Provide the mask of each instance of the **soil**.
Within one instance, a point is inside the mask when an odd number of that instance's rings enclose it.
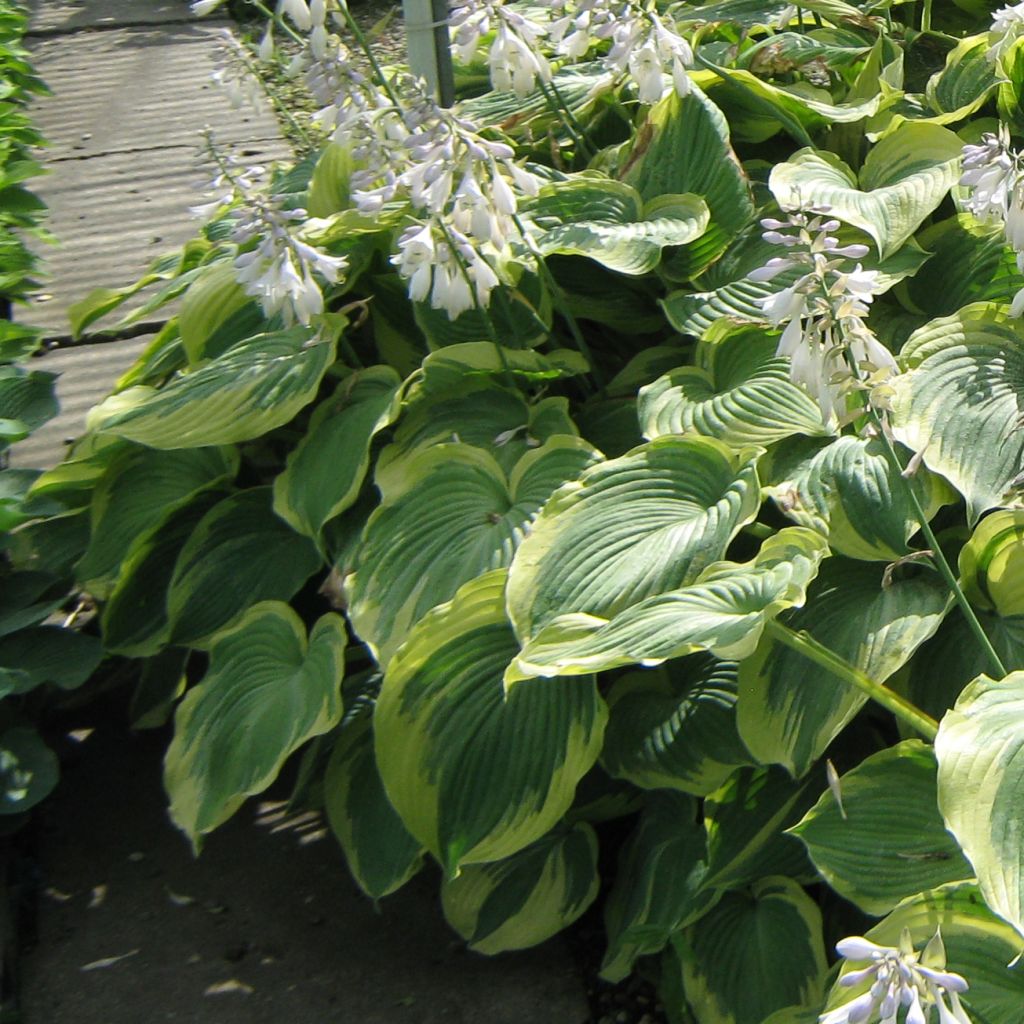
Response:
[[[32,944],[21,956],[21,1021],[25,1024],[133,1024],[172,1020],[197,1024],[439,1024],[580,1024],[589,1017],[584,986],[560,938],[532,950],[489,959],[469,952],[440,914],[437,873],[428,870],[375,908],[350,879],[339,849],[317,813],[288,814],[280,791],[252,801],[208,840],[198,861],[167,818],[159,773],[166,736],[103,729],[91,734],[66,761],[58,791],[39,808],[31,835],[22,837],[22,876],[31,875],[37,892],[35,921],[23,920],[22,941]]]

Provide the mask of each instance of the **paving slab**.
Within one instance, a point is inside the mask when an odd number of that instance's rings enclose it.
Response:
[[[60,414],[10,449],[10,466],[50,469],[63,458],[69,444],[84,432],[87,412],[110,393],[116,380],[132,365],[152,339],[152,335],[141,337],[53,350],[29,361],[26,368],[59,374],[55,387],[60,406]]]
[[[556,939],[529,951],[489,959],[467,951],[439,913],[436,874],[426,872],[375,908],[350,880],[338,846],[314,816],[287,815],[278,804],[253,801],[209,837],[198,861],[167,820],[159,778],[160,752],[167,739],[129,738],[110,732],[89,737],[79,763],[67,765],[56,796],[43,806],[39,866],[43,896],[40,903],[38,945],[23,962],[23,1024],[134,1024],[170,1021],[193,1024],[581,1024],[589,1018],[583,987],[563,944]]]
[[[44,328],[51,336],[69,333],[68,308],[96,288],[121,288],[139,279],[152,260],[174,250],[197,233],[198,223],[188,210],[203,199],[199,184],[213,175],[212,168],[201,166],[194,148],[180,147],[144,154],[128,153],[55,163],[33,188],[50,207],[49,227],[60,244],[39,249],[48,278],[28,305],[15,307],[15,320]],[[229,150],[248,162],[264,163],[289,154],[286,142],[239,144]]]
[[[35,40],[30,47],[35,64],[53,93],[34,102],[31,114],[49,144],[44,155],[48,164],[66,159],[198,144],[199,133],[208,126],[220,143],[279,139],[279,127],[270,109],[258,113],[250,107],[233,108],[224,89],[212,81],[211,76],[218,67],[226,24],[195,23],[152,28],[137,28]]]
[[[129,24],[153,24],[187,20],[192,17],[189,7],[189,0],[29,0],[30,18],[29,33],[61,33],[86,28],[105,28]]]

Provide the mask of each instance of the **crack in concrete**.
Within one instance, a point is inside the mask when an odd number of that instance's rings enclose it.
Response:
[[[114,149],[52,157],[46,161],[47,165],[89,160],[115,156],[161,152],[172,153],[176,151],[200,150],[199,142],[194,146],[182,144],[169,146],[161,145],[135,147],[120,149]],[[222,148],[235,148],[269,144],[283,141],[280,136],[268,136],[263,138],[239,140],[218,140],[218,145]]]

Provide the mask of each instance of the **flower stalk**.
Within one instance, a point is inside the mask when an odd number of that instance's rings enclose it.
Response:
[[[773,639],[799,653],[866,695],[872,700],[888,710],[900,720],[929,741],[934,741],[938,731],[938,722],[907,699],[884,686],[828,648],[805,631],[795,631],[777,620],[770,620],[765,630]]]

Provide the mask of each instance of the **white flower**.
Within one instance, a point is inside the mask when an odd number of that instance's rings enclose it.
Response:
[[[959,995],[968,989],[968,983],[959,975],[945,970],[946,956],[940,933],[936,933],[920,953],[914,949],[909,933],[905,928],[899,947],[880,946],[863,937],[850,937],[839,942],[836,947],[838,953],[846,959],[868,961],[865,967],[842,974],[839,983],[841,987],[856,987],[867,981],[872,981],[867,991],[820,1017],[819,1024],[895,1024],[901,1007],[906,1009],[905,1024],[929,1024],[933,1010],[937,1011],[939,1024],[971,1024],[960,1002]]]
[[[211,13],[223,4],[226,0],[194,0],[191,5],[191,10],[193,14],[200,17],[205,16]]]
[[[287,15],[300,31],[309,31],[313,25],[313,19],[308,5],[305,0],[279,0],[278,7],[278,13]]]
[[[1018,3],[1000,9],[994,12],[989,34],[990,48],[986,53],[987,59],[991,62],[995,62],[1001,58],[1024,32],[1024,3]]]
[[[269,21],[266,30],[257,50],[257,54],[260,60],[266,62],[272,59],[274,52],[273,27],[273,22]]]

